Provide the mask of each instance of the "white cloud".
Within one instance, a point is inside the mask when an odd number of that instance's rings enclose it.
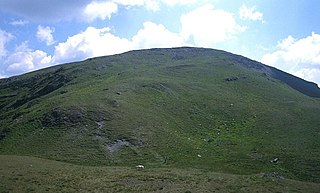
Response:
[[[102,19],[100,20],[105,20],[106,18],[110,19],[112,15],[118,11],[118,5],[115,3],[108,1],[103,1],[101,2],[97,1],[93,1],[85,7],[84,11],[85,17],[86,18],[90,21],[92,21],[97,18]]]
[[[10,25],[17,26],[23,26],[29,23],[29,21],[25,20],[13,20],[15,21],[11,21],[10,24]]]
[[[173,33],[166,29],[163,25],[150,22],[145,22],[144,24],[144,28],[138,31],[138,32],[132,39],[132,43],[134,48],[137,49],[141,48],[170,47],[175,47],[185,45],[183,38],[178,35],[180,34]]]
[[[173,47],[185,45],[183,38],[177,34],[169,31],[163,25],[150,22],[145,22],[144,27],[137,32],[137,34],[130,39],[121,38],[111,33],[109,27],[101,28],[88,27],[85,31],[70,37],[64,42],[59,43],[55,48],[55,51],[53,59],[54,63],[62,63],[69,62],[77,60],[82,60],[91,57],[95,57],[99,56],[117,54],[134,49],[138,49],[160,47]]]
[[[246,28],[237,24],[235,19],[232,13],[227,12],[223,10],[215,9],[211,4],[207,4],[181,16],[181,22],[182,28],[181,35],[187,40],[192,38],[195,44],[195,45],[199,46],[210,47],[217,43],[227,40],[235,38],[238,33],[243,32]]]
[[[262,21],[263,23],[263,13],[262,13],[258,11],[257,11],[255,7],[252,7],[250,8],[245,5],[242,5],[240,8],[239,12],[240,18],[240,19],[247,20],[258,21]]]
[[[52,33],[56,30],[53,28],[51,28],[47,26],[48,27],[44,27],[40,25],[38,27],[38,32],[37,30],[36,37],[37,37],[39,41],[44,42],[45,42],[47,46],[51,45],[55,43]]]
[[[120,38],[110,33],[110,29],[106,27],[107,28],[100,28],[88,27],[85,31],[75,35],[68,38],[66,42],[59,43],[55,48],[54,59],[55,63],[61,63],[84,59],[90,57],[115,54],[121,52],[128,51],[132,48],[129,40]]]
[[[21,45],[16,48],[15,52],[8,57],[5,62],[8,66],[7,65],[6,71],[11,74],[18,74],[27,72],[31,71],[50,66],[52,61],[51,56],[49,56],[44,52],[40,50],[33,50],[29,48],[28,47],[27,43],[22,43]]]
[[[291,45],[295,43],[296,39],[294,38],[293,38],[290,34],[287,38],[278,43],[277,47],[281,49],[285,50],[291,46]]]
[[[0,58],[5,56],[7,55],[7,51],[5,47],[8,42],[14,38],[15,37],[11,34],[7,32],[0,29]]]
[[[262,57],[261,61],[266,64],[273,66],[282,70],[293,74],[297,76],[305,79],[310,81],[314,81],[320,84],[320,35],[313,32],[310,36],[300,39],[296,39],[291,36],[285,39],[278,43],[277,48],[274,52],[266,54]]]

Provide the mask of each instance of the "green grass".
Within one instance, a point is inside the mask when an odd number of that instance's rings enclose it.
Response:
[[[128,167],[107,167],[101,166],[97,167],[83,166],[30,157],[20,156],[9,156],[1,155],[0,158],[0,192],[184,192],[232,192],[236,193],[257,192],[310,192],[317,192],[320,188],[319,184],[283,179],[271,174],[243,175],[245,176],[216,173],[191,168],[183,170],[179,169],[163,168],[149,168],[147,167],[143,170],[136,170],[134,166]]]
[[[320,183],[320,135],[319,131],[320,119],[320,100],[306,96],[283,83],[264,74],[244,67],[230,60],[223,53],[212,50],[205,51],[177,49],[175,50],[147,50],[94,59],[58,66],[24,75],[0,82],[0,137],[0,154],[32,156],[88,166],[104,166],[131,167],[140,163],[155,170],[163,168],[180,171],[194,169],[203,171],[247,175],[276,172],[288,179]],[[131,144],[111,153],[107,148],[118,140],[125,140]],[[231,77],[238,77],[237,81],[225,81]],[[274,158],[279,158],[279,163],[270,163]],[[181,55],[180,60],[174,59],[174,55]],[[103,123],[101,127],[96,122]]]

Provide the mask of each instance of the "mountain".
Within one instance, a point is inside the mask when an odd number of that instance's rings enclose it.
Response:
[[[209,171],[237,174],[255,174],[259,173],[276,174],[285,178],[316,182],[320,182],[320,129],[320,90],[316,84],[308,82],[276,69],[241,56],[218,50],[199,48],[184,47],[180,48],[139,50],[116,55],[88,59],[84,61],[60,65],[15,77],[0,80],[0,155],[18,155],[31,156],[84,165],[132,166],[142,164],[150,168],[193,168]]]

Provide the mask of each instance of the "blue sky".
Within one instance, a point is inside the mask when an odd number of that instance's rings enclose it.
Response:
[[[0,0],[0,79],[32,71],[57,64],[82,60],[91,57],[121,53],[129,50],[160,47],[194,46],[221,49],[245,56],[275,67],[310,81],[320,84],[320,16],[320,2],[315,0],[300,1],[296,0],[270,0],[266,1],[240,0],[76,0]]]

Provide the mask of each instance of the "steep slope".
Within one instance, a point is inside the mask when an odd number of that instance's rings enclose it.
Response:
[[[172,167],[185,168],[192,167],[207,170],[240,174],[268,173],[275,172],[287,178],[320,182],[320,176],[320,139],[320,114],[320,99],[306,96],[318,96],[319,90],[309,83],[280,71],[240,56],[217,50],[196,48],[176,48],[174,49],[157,49],[133,51],[118,55],[91,59],[81,62],[62,65],[0,81],[0,154],[28,155],[82,164],[97,165],[119,165],[130,166],[141,163],[151,167]]]

